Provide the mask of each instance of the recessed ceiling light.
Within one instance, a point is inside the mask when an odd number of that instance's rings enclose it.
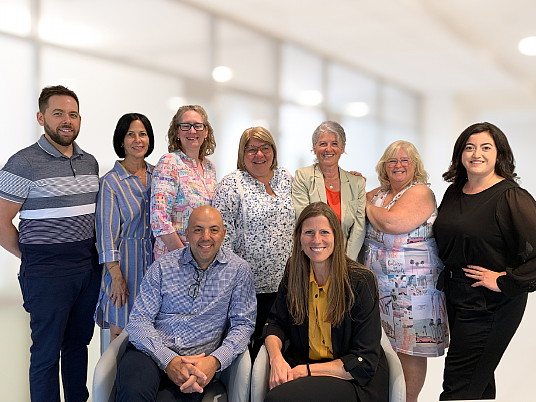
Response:
[[[536,36],[531,36],[533,37],[527,37],[523,39],[519,42],[518,47],[519,50],[521,54],[532,56],[536,55]]]
[[[212,75],[213,79],[217,82],[227,82],[231,80],[233,76],[233,72],[232,69],[226,66],[218,66],[213,69]]]
[[[369,114],[370,109],[369,105],[365,102],[349,102],[345,107],[345,113],[351,116],[356,117],[363,117]]]
[[[299,93],[296,98],[297,103],[304,106],[317,106],[321,104],[323,100],[323,96],[321,92],[317,90],[306,90]]]

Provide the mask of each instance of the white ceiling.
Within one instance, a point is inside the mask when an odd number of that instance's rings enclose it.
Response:
[[[503,96],[536,100],[536,56],[523,56],[516,51],[519,40],[526,36],[536,36],[536,0],[288,0],[187,0],[183,2],[201,7],[281,38],[286,38],[315,51],[359,67],[378,76],[424,93],[441,91],[460,95]]]

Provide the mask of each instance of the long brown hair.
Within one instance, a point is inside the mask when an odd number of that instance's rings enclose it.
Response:
[[[290,314],[295,325],[303,324],[308,315],[309,280],[310,276],[310,260],[303,250],[301,244],[301,234],[304,221],[310,218],[321,216],[326,217],[334,235],[334,249],[330,259],[330,285],[328,289],[328,300],[329,310],[326,318],[332,325],[336,327],[342,324],[345,314],[349,312],[355,301],[355,297],[351,286],[348,267],[351,262],[345,254],[345,242],[340,223],[334,211],[326,204],[322,202],[316,202],[309,205],[303,210],[298,219],[293,234],[293,250],[286,269],[286,274],[288,278],[288,285],[287,302]]]
[[[208,116],[204,108],[198,105],[184,105],[186,106],[181,106],[171,120],[168,131],[168,152],[174,152],[178,150],[184,151],[180,142],[177,136],[178,125],[183,114],[186,112],[191,110],[199,113],[202,118],[204,126],[207,131],[207,135],[200,148],[198,157],[201,161],[206,156],[213,154],[216,146],[215,137],[214,139],[213,129],[208,120]]]

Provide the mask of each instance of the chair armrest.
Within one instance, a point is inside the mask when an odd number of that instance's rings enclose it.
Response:
[[[269,357],[265,346],[262,345],[258,353],[252,368],[251,381],[251,402],[260,402],[264,401],[265,396],[269,389],[269,380],[270,370]]]
[[[252,364],[251,366],[251,360],[248,348],[235,359],[230,366],[225,369],[221,374],[220,379],[225,386],[227,391],[227,400],[234,402],[248,402],[249,398],[251,373]]]
[[[98,361],[94,371],[92,395],[92,401],[97,402],[108,402],[114,400],[114,388],[118,362],[125,350],[128,342],[128,335],[124,329],[119,336],[111,342]]]
[[[381,346],[384,350],[387,360],[389,368],[389,398],[390,402],[406,402],[406,387],[403,369],[397,354],[393,349],[391,344],[383,329],[382,330]]]

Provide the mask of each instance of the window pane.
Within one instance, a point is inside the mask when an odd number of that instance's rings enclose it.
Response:
[[[211,121],[214,120],[213,126],[214,126],[217,148],[215,154],[209,158],[217,165],[217,176],[219,180],[229,173],[235,170],[237,165],[237,155],[239,140],[244,130],[253,126],[262,126],[268,129],[274,138],[279,150],[280,142],[277,135],[277,127],[275,127],[275,107],[270,103],[258,98],[243,95],[235,93],[228,92],[220,94],[216,98],[214,104],[215,115],[211,117]]]
[[[154,164],[161,155],[167,151],[167,129],[177,105],[170,105],[177,96],[181,97],[183,93],[181,81],[172,76],[151,72],[136,68],[52,48],[43,48],[41,82],[43,86],[61,84],[65,85],[76,92],[80,100],[80,113],[82,117],[82,125],[78,143],[85,149],[96,157],[99,162],[102,174],[109,170],[117,158],[112,147],[112,138],[116,123],[120,116],[129,112],[138,112],[146,115],[151,122],[155,135],[155,148],[148,161]]]
[[[308,106],[316,106],[323,102],[322,83],[322,60],[317,56],[311,53],[289,44],[283,44],[282,49],[281,72],[280,94],[285,100]]]
[[[37,96],[34,92],[32,77],[34,61],[31,44],[25,41],[0,36],[0,46],[3,56],[0,65],[0,88],[2,88],[2,95],[0,99],[0,118],[4,141],[4,146],[0,147],[0,166],[4,165],[8,158],[17,151],[32,144],[38,137],[39,127],[36,120],[37,104]],[[8,141],[8,147],[5,141]]]
[[[366,184],[367,189],[371,190],[379,185],[376,172],[375,167],[384,150],[378,134],[379,134],[377,123],[371,118],[361,118],[343,117],[340,122],[345,130],[347,138],[345,152],[341,157],[339,164],[343,169],[351,171],[358,171],[367,179]]]
[[[191,76],[208,78],[210,74],[210,16],[198,10],[179,3],[162,0],[152,0],[149,8],[148,3],[128,0],[93,0],[88,2],[55,0],[43,0],[41,9],[40,36],[46,41],[106,55],[123,62],[156,67],[165,71],[183,73]],[[139,19],[142,11],[143,18]]]
[[[315,157],[312,151],[312,147],[311,138],[314,130],[321,122],[325,120],[325,116],[320,109],[302,107],[289,104],[283,104],[280,109],[280,115],[281,139],[278,144],[278,148],[279,162],[280,166],[286,167],[293,175],[296,169],[313,164]]]
[[[219,21],[216,27],[216,59],[215,66],[224,66],[228,67],[232,70],[233,74],[231,81],[233,87],[237,87],[245,89],[249,91],[255,91],[272,95],[276,93],[275,75],[276,71],[276,49],[275,42],[262,35],[248,29],[242,28],[225,21]]]
[[[355,117],[361,117],[369,115],[377,115],[378,87],[376,80],[349,68],[333,63],[329,65],[328,74],[328,106],[331,111],[345,115]]]
[[[23,36],[30,35],[31,27],[30,0],[2,0],[0,3],[0,31]]]

